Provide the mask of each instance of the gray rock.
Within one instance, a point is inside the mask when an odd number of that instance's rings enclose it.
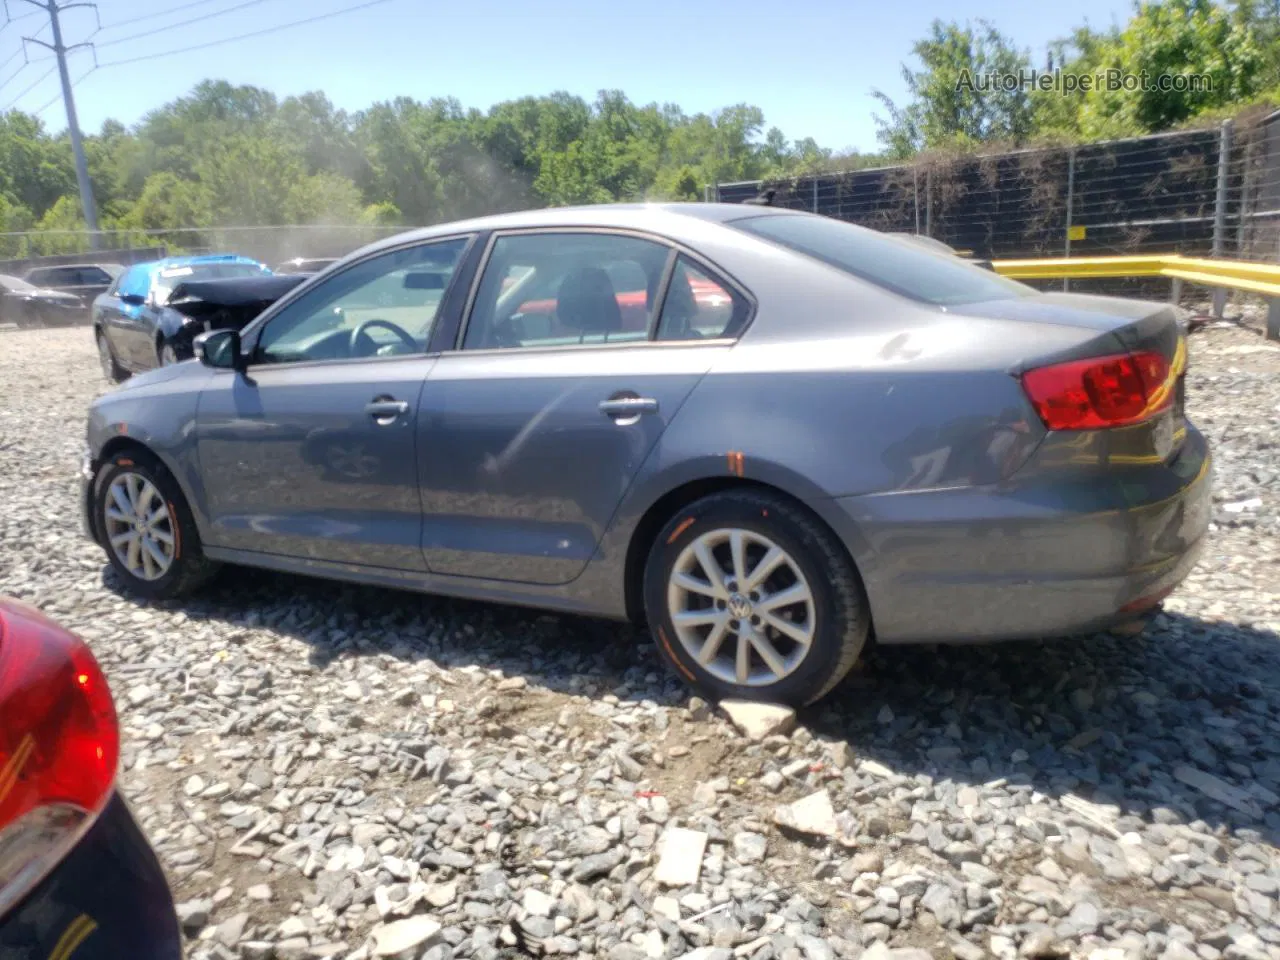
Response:
[[[615,867],[622,863],[624,855],[620,849],[615,849],[582,858],[575,866],[572,871],[572,878],[579,883],[589,881],[609,872]]]
[[[961,908],[952,890],[944,884],[936,883],[929,886],[920,900],[920,905],[931,912],[935,917],[940,925],[946,928],[954,928],[961,922]]]
[[[726,700],[718,704],[734,725],[749,739],[758,741],[770,736],[787,734],[794,728],[796,720],[795,711],[789,707],[745,701]]]
[[[175,909],[180,925],[185,932],[192,935],[199,932],[208,922],[213,906],[212,901],[208,899],[196,899],[177,904]]]
[[[662,884],[675,887],[696,885],[699,878],[708,837],[706,833],[685,828],[669,827],[662,837],[659,860],[654,872],[654,879]]]
[[[230,917],[218,924],[214,931],[213,940],[228,947],[234,946],[243,938],[246,927],[250,918],[248,913],[241,912]]]
[[[764,860],[767,852],[767,838],[761,834],[751,833],[737,833],[733,839],[734,855],[739,860],[745,863],[757,863]]]
[[[1000,885],[1002,879],[995,871],[977,862],[966,861],[960,864],[961,873],[968,879],[985,887],[995,887]]]
[[[806,960],[835,960],[835,952],[829,943],[825,940],[816,936],[804,935],[797,938],[797,944],[800,948]]]
[[[421,915],[377,926],[373,929],[371,934],[374,940],[372,955],[376,957],[391,957],[416,949],[431,942],[441,933],[442,925],[429,917]]]
[[[789,805],[776,808],[773,815],[773,822],[781,827],[798,833],[816,836],[834,837],[839,830],[829,794],[824,789],[813,793]]]

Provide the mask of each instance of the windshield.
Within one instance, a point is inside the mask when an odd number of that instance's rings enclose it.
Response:
[[[166,304],[173,290],[180,284],[189,281],[260,276],[268,273],[261,265],[250,263],[206,263],[172,268],[161,271],[154,282],[153,289],[156,303]]]
[[[899,239],[828,217],[791,215],[764,215],[731,221],[732,226],[812,257],[898,294],[939,306],[948,306],[1031,295],[1037,292],[1032,288],[966,262],[958,257],[928,249],[921,243]]]
[[[0,288],[12,292],[28,292],[38,289],[31,284],[21,279],[6,275],[0,275]]]

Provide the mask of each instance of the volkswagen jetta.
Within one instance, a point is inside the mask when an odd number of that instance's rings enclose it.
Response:
[[[222,562],[648,622],[662,656],[683,679],[713,694],[807,704],[833,689],[873,634],[881,644],[1071,635],[1131,619],[1157,604],[1190,570],[1208,523],[1209,456],[1204,439],[1183,414],[1186,343],[1171,305],[1037,291],[918,244],[814,215],[759,207],[692,204],[609,206],[527,212],[428,228],[371,245],[290,291],[243,329],[202,334],[194,361],[145,374],[97,400],[90,411],[84,485],[85,522],[123,582],[143,597],[170,597],[198,588]]]

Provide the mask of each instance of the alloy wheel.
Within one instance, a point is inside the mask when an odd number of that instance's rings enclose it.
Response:
[[[113,478],[106,492],[103,520],[106,538],[115,557],[131,575],[145,581],[159,580],[171,569],[176,554],[175,520],[171,509],[153,483],[139,473],[125,472]]]
[[[739,528],[718,528],[698,536],[683,549],[673,565],[667,584],[667,606],[677,638],[688,654],[711,675],[725,683],[756,687],[771,685],[796,672],[813,646],[816,629],[816,606],[812,589],[797,562],[785,549],[761,533]]]

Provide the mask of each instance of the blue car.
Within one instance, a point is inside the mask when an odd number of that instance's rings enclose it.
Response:
[[[116,786],[120,747],[119,726],[108,685],[93,655],[81,640],[28,605],[0,596],[0,958],[57,958],[61,960],[181,960],[181,930],[164,872]]]
[[[120,275],[108,289],[94,300],[92,310],[94,334],[104,375],[114,383],[132,374],[177,362],[192,357],[187,317],[167,307],[170,296],[178,286],[189,281],[270,276],[272,272],[259,261],[233,254],[174,257],[133,265]]]

